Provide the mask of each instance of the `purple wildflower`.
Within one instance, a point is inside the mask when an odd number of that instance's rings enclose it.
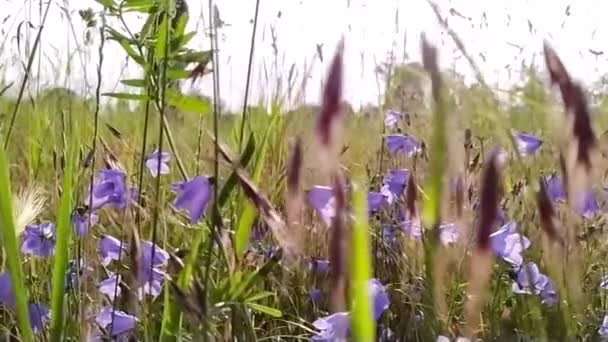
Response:
[[[311,288],[309,295],[312,302],[315,306],[321,299],[321,295],[322,296],[321,290],[317,289],[318,288],[313,288],[312,290]]]
[[[373,278],[368,281],[368,286],[370,294],[372,298],[373,314],[374,320],[378,320],[385,311],[389,308],[390,302],[388,295],[385,288],[378,279]]]
[[[113,312],[113,308],[110,306],[105,306],[101,311],[96,318],[96,323],[103,329],[107,331],[110,336],[115,337],[126,334],[127,333],[135,328],[136,323],[138,320],[137,318],[122,311],[117,310]]]
[[[405,220],[400,222],[399,226],[401,231],[406,234],[412,238],[416,240],[420,240],[422,236],[422,230],[419,219],[416,219],[412,220]]]
[[[500,229],[490,235],[491,247],[495,255],[501,258],[517,269],[522,265],[523,259],[521,253],[530,246],[530,241],[525,237],[518,233],[517,228],[517,224],[514,222],[509,222],[501,227]]]
[[[43,223],[41,224],[31,224],[26,227],[23,233],[23,242],[21,248],[21,252],[46,258],[54,254],[56,233],[54,223]]]
[[[388,150],[390,154],[394,155],[400,152],[404,154],[405,156],[410,157],[416,153],[420,151],[420,146],[417,140],[413,136],[409,135],[395,134],[397,135],[386,135],[385,139]]]
[[[74,230],[75,234],[79,237],[83,237],[87,235],[89,230],[90,226],[97,224],[98,220],[98,216],[94,213],[86,213],[81,215],[76,209],[72,215],[72,223]]]
[[[350,318],[348,312],[338,312],[331,315],[318,319],[313,322],[313,326],[320,331],[315,335],[311,337],[311,341],[325,341],[327,342],[345,340],[349,334],[350,326]]]
[[[458,227],[453,223],[446,223],[448,224],[443,224],[439,226],[439,234],[440,240],[443,246],[448,246],[457,242],[459,235]]]
[[[145,164],[147,168],[153,177],[157,177],[159,169],[159,156],[160,158],[160,174],[169,174],[169,168],[168,163],[170,160],[171,155],[167,152],[160,152],[156,150],[146,156]]]
[[[585,218],[589,218],[593,217],[596,213],[600,211],[600,208],[596,198],[593,192],[589,191],[582,195],[577,208],[578,213]]]
[[[330,225],[333,218],[336,214],[335,204],[335,200],[332,188],[325,186],[316,185],[311,188],[307,193],[307,197],[308,203],[318,214],[321,218],[325,224]]]
[[[309,271],[314,272],[321,274],[324,274],[328,272],[330,263],[329,260],[325,259],[321,259],[311,258],[307,263],[307,267]]]
[[[541,273],[538,267],[535,263],[531,262],[530,263],[523,265],[517,274],[516,281],[512,286],[514,293],[523,294],[532,294],[539,295],[544,304],[554,304],[557,300],[557,295],[552,281],[545,275]]]
[[[410,172],[406,169],[396,169],[392,170],[389,170],[383,179],[383,184],[380,192],[385,196],[388,203],[391,204],[404,193],[409,176]]]
[[[562,179],[557,175],[553,174],[545,177],[547,195],[553,202],[564,201],[566,200],[565,192],[564,191]]]
[[[150,295],[155,298],[160,294],[162,287],[163,282],[165,278],[166,274],[163,270],[155,267],[151,268],[147,267],[140,272],[140,287],[138,293],[139,298],[143,300],[144,294]]]
[[[386,128],[391,129],[395,127],[400,119],[403,117],[403,114],[393,110],[389,110],[385,113],[384,118],[384,123]]]
[[[532,135],[527,133],[520,132],[514,134],[514,139],[516,143],[519,153],[524,156],[533,154],[539,149],[542,144],[542,140]]]
[[[29,317],[31,326],[34,333],[38,334],[42,332],[46,323],[50,320],[50,311],[46,305],[39,303],[33,303],[29,305]]]
[[[10,274],[7,272],[3,272],[0,276],[0,303],[11,307],[15,305],[15,299]]]
[[[126,185],[126,175],[123,170],[115,169],[105,169],[99,171],[95,177],[92,188],[92,193],[88,194],[85,199],[87,205],[89,205],[89,201],[91,198],[91,210],[96,210],[101,208],[106,205],[111,205],[122,210],[127,204],[128,196],[129,194]]]
[[[153,296],[154,297],[158,296],[160,293],[165,274],[160,268],[165,267],[169,259],[169,254],[163,249],[149,241],[142,241],[141,246],[142,256],[140,266],[139,278],[141,289],[145,293]]]
[[[389,224],[384,224],[386,225],[383,225],[382,233],[382,237],[384,242],[389,245],[395,244],[397,240],[395,227]]]
[[[608,315],[605,315],[601,324],[598,330],[598,334],[602,337],[608,337]]]
[[[109,235],[104,235],[100,240],[98,246],[98,252],[102,266],[108,266],[112,260],[119,260],[121,252],[121,241]],[[122,251],[123,253],[126,248],[123,242]]]
[[[121,280],[121,276],[116,274],[110,273],[108,278],[100,282],[99,287],[99,291],[103,294],[109,297],[109,298],[112,303],[115,299],[115,294],[120,297],[121,291],[121,286],[119,286]]]
[[[378,192],[369,191],[367,196],[368,206],[368,210],[371,212],[376,212],[381,209],[386,203],[386,199],[384,195]]]
[[[188,181],[180,182],[173,184],[172,189],[178,194],[173,204],[176,209],[188,211],[190,220],[193,223],[197,223],[203,215],[212,196],[213,185],[210,183],[209,178],[202,176],[198,176]]]

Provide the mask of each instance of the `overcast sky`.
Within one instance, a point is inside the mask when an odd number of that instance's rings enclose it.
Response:
[[[398,61],[419,59],[419,36],[424,30],[430,40],[441,47],[440,54],[442,68],[453,68],[470,78],[469,68],[447,35],[443,34],[426,0],[261,0],[252,87],[252,99],[268,94],[270,88],[264,75],[264,64],[270,80],[275,80],[272,31],[276,36],[278,74],[286,78],[293,63],[300,81],[306,67],[311,70],[306,93],[306,102],[318,102],[320,83],[337,42],[343,36],[345,40],[346,85],[345,96],[354,106],[377,102],[378,90],[374,69],[377,63],[384,61],[392,49]],[[544,39],[551,42],[574,76],[587,82],[595,81],[606,71],[608,28],[605,24],[608,2],[603,0],[578,0],[569,5],[569,1],[555,0],[490,0],[484,1],[458,0],[438,1],[443,15],[449,18],[449,24],[458,33],[481,68],[489,83],[502,86],[518,80],[517,72],[523,60],[541,62],[540,53]],[[42,37],[40,73],[36,62],[34,70],[42,85],[58,85],[84,91],[85,77],[90,85],[96,84],[97,46],[99,39],[95,31],[93,45],[83,47],[84,26],[76,10],[91,7],[97,11],[101,8],[92,0],[54,0]],[[221,17],[226,24],[221,30],[222,37],[220,44],[221,98],[232,108],[242,107],[255,0],[216,0]],[[23,45],[26,40],[26,26],[21,27],[21,52],[17,47],[17,25],[27,17],[35,27],[28,31],[32,42],[39,22],[38,1],[0,0],[1,19],[0,46],[2,72],[7,80],[21,80],[23,72],[19,60],[23,58]],[[107,42],[104,57],[102,86],[105,91],[123,90],[117,81],[121,78],[136,77],[140,74],[135,66],[126,66],[124,54],[115,42]],[[201,32],[192,41],[193,47],[209,47],[208,39],[203,33],[208,10],[206,1],[189,0],[190,17],[189,29]],[[69,29],[69,23],[60,7],[67,7],[72,16],[77,42]],[[211,81],[210,77],[196,85],[196,91],[209,94]],[[131,16],[128,24],[136,31],[142,21]],[[323,63],[317,55],[317,43],[322,46]],[[66,71],[68,56],[73,57],[71,69]],[[594,55],[590,50],[606,51],[606,55]],[[83,54],[73,54],[79,45]],[[507,65],[511,65],[514,72],[509,75]]]

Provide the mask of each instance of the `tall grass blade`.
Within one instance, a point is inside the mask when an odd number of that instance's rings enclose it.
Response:
[[[71,142],[67,146],[68,152],[59,209],[57,216],[57,234],[54,260],[52,290],[51,317],[51,341],[61,341],[63,332],[64,314],[65,282],[69,259],[69,243],[72,230],[71,225],[72,196],[76,161],[78,144],[74,140],[75,134],[72,134]]]
[[[372,273],[372,267],[370,243],[368,233],[368,221],[367,194],[363,185],[365,184],[363,177],[359,175],[353,185],[352,199],[354,210],[354,221],[352,233],[351,264],[350,269],[351,280],[350,285],[353,298],[353,303],[351,320],[352,322],[354,340],[359,341],[375,341],[375,321],[372,315],[372,306],[368,288],[368,282]]]
[[[6,260],[12,283],[12,287],[14,292],[17,316],[18,323],[21,331],[21,340],[29,342],[34,340],[29,320],[26,288],[24,283],[21,265],[19,242],[16,231],[12,200],[8,160],[4,149],[0,149],[0,219],[2,239],[6,256]]]
[[[241,200],[242,205],[241,208],[243,208],[238,220],[235,237],[235,254],[239,257],[243,254],[248,245],[251,232],[251,228],[255,219],[256,213],[255,206],[250,202],[247,201],[244,195]],[[261,179],[265,160],[268,149],[268,142],[270,134],[275,127],[279,118],[279,111],[277,110],[273,115],[260,144],[257,153],[254,166],[254,170],[252,176],[252,180],[255,184],[259,184]]]

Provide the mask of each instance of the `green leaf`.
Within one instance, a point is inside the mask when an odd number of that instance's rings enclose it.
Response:
[[[155,5],[155,1],[151,0],[125,0],[123,7],[125,10],[125,12],[136,12],[149,13],[153,11],[156,7]]]
[[[108,39],[110,40],[114,40],[119,42],[124,41],[128,44],[130,44],[131,40],[127,37],[111,27],[107,26],[106,25],[106,30],[109,36]]]
[[[188,51],[177,55],[173,58],[177,61],[187,63],[199,63],[210,60],[211,55],[211,51],[198,51],[188,50]]]
[[[252,309],[257,311],[268,315],[272,317],[278,318],[282,317],[282,313],[280,310],[266,306],[260,304],[254,303],[247,303],[248,306]]]
[[[263,292],[258,293],[246,299],[247,302],[255,302],[265,298],[272,297],[276,295],[274,292],[267,291],[263,291]]]
[[[371,268],[372,268],[370,243],[368,235],[368,224],[367,193],[363,176],[363,172],[360,172],[353,187],[352,198],[355,216],[352,234],[351,262],[351,281],[350,283],[353,300],[351,324],[355,341],[374,341],[376,328],[372,313],[372,307],[369,294],[368,286],[368,282],[371,277]]]
[[[164,59],[166,55],[168,47],[166,46],[168,37],[168,32],[169,26],[167,20],[167,16],[165,15],[162,20],[158,33],[156,42],[155,51],[155,60],[159,61]]]
[[[175,80],[186,79],[190,77],[191,73],[191,71],[185,70],[184,69],[180,70],[174,70],[176,69],[172,70],[167,70],[167,78],[170,80]]]
[[[59,209],[57,216],[57,232],[54,259],[51,312],[56,313],[51,316],[51,341],[58,341],[62,340],[64,312],[65,286],[65,282],[69,259],[69,243],[72,230],[71,225],[71,211],[73,206],[72,201],[73,176],[75,173],[75,166],[77,157],[77,153],[79,144],[75,140],[76,135],[72,134],[67,147],[69,149],[64,177]]]
[[[103,93],[102,96],[105,96],[120,99],[130,100],[143,101],[150,100],[149,96],[148,96],[144,94],[121,93]]]
[[[122,39],[118,42],[120,42],[120,44],[128,55],[138,64],[143,66],[145,63],[145,61],[143,57],[137,53],[129,43],[127,40]]]
[[[34,337],[31,329],[28,310],[28,302],[26,288],[21,267],[19,240],[16,233],[17,228],[15,225],[14,212],[10,182],[9,165],[4,147],[0,149],[0,230],[6,258],[9,273],[11,277],[15,300],[17,317],[21,335],[19,336],[22,341],[34,341]]]
[[[113,0],[96,0],[96,2],[100,3],[104,8],[109,9],[113,8]]]
[[[123,84],[129,86],[142,88],[146,86],[146,81],[142,79],[125,79],[120,81]]]
[[[185,95],[180,93],[174,89],[166,89],[166,96],[167,102],[171,105],[184,112],[189,112],[193,113],[206,114],[208,113],[210,107],[208,101],[201,98],[189,95]]]
[[[172,49],[175,51],[179,50],[179,48],[184,46],[188,44],[192,38],[196,35],[196,32],[190,32],[188,33],[174,38],[171,45]]]
[[[241,200],[243,210],[239,217],[235,234],[235,252],[238,259],[243,254],[247,247],[250,237],[251,228],[257,214],[256,211],[255,206],[242,195]],[[269,125],[267,127],[259,149],[257,153],[257,157],[255,163],[252,177],[252,181],[257,184],[261,180],[266,153],[268,149],[268,139],[279,117],[279,111],[275,111]]]
[[[174,35],[176,38],[180,38],[184,33],[188,22],[190,17],[186,14],[184,14],[179,17],[177,24],[174,29]]]

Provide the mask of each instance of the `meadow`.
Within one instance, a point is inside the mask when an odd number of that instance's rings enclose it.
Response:
[[[269,89],[270,107],[252,98],[240,113],[228,113],[217,98],[219,70],[213,67],[218,59],[217,24],[209,30],[211,50],[197,51],[188,46],[195,33],[186,31],[188,13],[183,1],[101,0],[103,12],[81,11],[79,20],[86,21],[88,34],[100,36],[99,58],[108,44],[118,44],[141,70],[141,78],[120,80],[131,91],[102,93],[99,84],[90,98],[57,86],[31,94],[29,75],[13,85],[0,82],[0,239],[2,249],[0,283],[0,337],[7,341],[492,341],[593,341],[608,337],[608,275],[606,271],[606,175],[605,130],[606,95],[580,85],[550,45],[544,45],[544,69],[524,67],[525,85],[493,90],[477,71],[477,84],[466,86],[458,76],[438,68],[437,57],[443,50],[423,37],[420,52],[423,63],[384,65],[384,94],[377,107],[354,111],[343,100],[343,42],[336,42],[319,103],[286,110],[284,94]],[[181,84],[213,78],[214,98],[181,92]],[[136,33],[123,24],[125,12],[144,13],[148,18]],[[27,75],[34,73],[39,34],[23,64]],[[288,93],[302,91],[290,75],[284,75]],[[438,21],[459,45],[459,37],[438,14]]]

